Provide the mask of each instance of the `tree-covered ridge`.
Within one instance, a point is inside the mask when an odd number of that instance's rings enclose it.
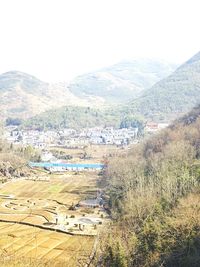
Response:
[[[150,89],[144,92],[142,96],[131,103],[129,107],[132,111],[138,113],[142,114],[147,117],[159,118],[171,116],[174,112],[174,119],[178,114],[182,114],[189,111],[192,108],[199,103],[200,99],[200,52],[193,57],[184,64],[179,67],[175,72],[168,77],[162,80],[156,84]]]
[[[199,252],[200,248],[200,219],[199,212],[200,206],[199,202],[200,162],[200,107],[194,109],[191,113],[178,120],[165,130],[158,135],[154,136],[137,147],[126,156],[115,158],[109,161],[106,175],[107,189],[112,216],[116,221],[109,232],[106,236],[106,243],[104,243],[104,266],[132,266],[139,267],[164,266],[169,267],[176,266],[200,266],[200,256]]]
[[[110,112],[106,113],[98,109],[94,109],[89,107],[73,107],[67,106],[69,107],[64,107],[48,111],[36,116],[31,119],[24,122],[23,126],[32,128],[45,129],[51,129],[70,128],[81,129],[81,128],[97,126],[104,125],[115,125],[119,123],[117,117],[114,113]]]
[[[57,109],[53,109],[40,114],[31,118],[27,120],[22,121],[21,127],[25,128],[40,129],[42,130],[47,129],[53,129],[72,128],[77,129],[88,128],[97,126],[101,126],[105,127],[107,126],[111,126],[119,128],[136,127],[142,128],[144,123],[143,117],[139,116],[135,116],[131,114],[127,113],[127,111],[120,108],[106,108],[102,109],[86,107],[71,106],[67,106]],[[7,123],[15,124],[19,121],[17,118],[13,119],[8,118]]]

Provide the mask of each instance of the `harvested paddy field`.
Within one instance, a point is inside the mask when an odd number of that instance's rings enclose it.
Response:
[[[98,228],[103,227],[102,218],[106,217],[105,212],[99,208],[95,209],[90,209],[82,208],[71,210],[70,207],[89,197],[95,197],[97,190],[97,182],[99,178],[98,174],[86,172],[78,173],[50,174],[44,172],[39,174],[50,179],[41,181],[32,179],[23,179],[13,180],[0,186],[0,251],[2,256],[0,260],[0,266],[66,266],[71,267],[80,266],[84,266],[91,255]],[[23,263],[19,262],[23,258]]]
[[[84,266],[87,262],[91,253],[94,243],[94,237],[78,236],[73,236],[65,234],[50,231],[46,230],[41,230],[34,227],[27,226],[9,223],[0,223],[0,251],[1,255],[0,260],[0,266],[58,266],[66,266],[70,267],[77,266]],[[23,257],[24,264],[20,261]]]
[[[73,148],[55,147],[51,149],[51,152],[58,151],[65,155],[69,155],[73,158],[67,160],[68,162],[75,163],[79,162],[80,163],[103,163],[105,158],[110,158],[108,157],[113,156],[123,152],[123,148],[119,147],[115,145],[89,145],[82,148]]]
[[[97,181],[99,178],[96,173],[90,173],[84,172],[86,173],[80,173],[76,174],[72,173],[56,174],[52,174],[44,173],[41,175],[50,177],[50,181],[21,180],[17,181],[8,183],[3,186],[0,190],[0,194],[13,194],[14,192],[15,197],[20,198],[46,199],[54,199],[68,205],[80,201],[83,197],[95,192],[97,187]]]

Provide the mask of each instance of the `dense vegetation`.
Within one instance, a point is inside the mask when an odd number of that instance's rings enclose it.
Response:
[[[40,152],[36,150],[29,146],[25,147],[14,146],[14,145],[6,143],[5,140],[4,140],[0,138],[0,182],[5,182],[9,178],[18,178],[20,177],[29,175],[30,171],[28,167],[27,166],[27,162],[28,160],[32,160],[37,161],[40,157]]]
[[[110,112],[106,113],[97,109],[93,109],[89,107],[74,107],[64,107],[57,109],[51,110],[34,117],[29,120],[25,121],[23,125],[26,127],[42,129],[49,129],[72,128],[81,128],[104,125],[111,125],[115,126],[115,125],[119,124],[119,119],[114,113]]]
[[[108,126],[121,127],[137,126],[140,128],[142,128],[144,124],[143,118],[139,116],[134,116],[130,114],[126,113],[126,110],[118,109],[118,110],[113,108],[100,110],[88,107],[80,107],[66,106],[68,107],[63,107],[45,112],[32,118],[28,120],[23,121],[22,127],[28,128],[41,129],[39,130],[48,129],[54,129],[69,128],[80,129],[90,127],[101,126],[105,127]]]
[[[7,126],[17,126],[21,125],[22,121],[21,119],[17,118],[10,118],[10,117],[6,119],[5,124]]]
[[[143,144],[138,146],[125,157],[120,157],[113,159],[109,162],[105,177],[107,185],[107,192],[109,196],[109,203],[112,216],[115,221],[110,229],[102,239],[102,245],[103,257],[100,258],[104,266],[123,267],[129,266],[142,267],[161,266],[172,267],[200,266],[200,203],[199,185],[200,179],[200,106],[188,115],[177,121],[171,126],[157,136],[152,137]]]

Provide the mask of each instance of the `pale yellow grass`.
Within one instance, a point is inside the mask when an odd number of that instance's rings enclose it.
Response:
[[[63,212],[69,215],[78,213],[80,211],[69,211],[68,208],[73,203],[75,204],[89,196],[96,196],[98,173],[89,172],[76,174],[72,173],[66,173],[62,175],[42,173],[41,175],[50,177],[49,182],[43,181],[21,180],[4,184],[0,189],[0,194],[14,195],[14,199],[0,199],[0,218],[11,221],[20,221],[32,223],[40,225],[48,221],[55,222],[55,216],[53,212]],[[11,266],[24,267],[29,266],[33,267],[46,266],[51,267],[56,266],[60,267],[64,266],[69,267],[84,266],[91,254],[94,242],[94,237],[82,236],[72,236],[67,234],[41,229],[35,227],[12,223],[8,223],[0,222],[0,266],[5,267]]]
[[[68,235],[45,230],[45,231],[38,229],[33,227],[9,223],[0,223],[0,233],[1,237],[0,242],[0,249],[1,255],[0,262],[0,266],[28,266],[25,262],[32,262],[32,266],[69,266],[73,267],[79,266],[79,262],[82,261],[86,263],[92,250],[94,239],[93,237],[88,237],[72,236]],[[24,265],[20,260],[20,259],[24,258]]]

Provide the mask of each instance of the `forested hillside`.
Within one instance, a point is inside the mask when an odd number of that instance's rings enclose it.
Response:
[[[24,120],[22,127],[34,128],[41,129],[52,129],[69,128],[82,129],[80,128],[99,126],[118,126],[120,122],[119,115],[111,110],[105,111],[88,107],[73,107],[68,106],[57,109],[54,109],[43,113],[28,120]]]
[[[146,117],[159,119],[166,118],[175,118],[180,115],[191,110],[194,106],[198,104],[200,100],[200,52],[195,55],[192,58],[182,65],[173,73],[168,77],[162,80],[156,84],[151,88],[143,93],[141,97],[135,100],[130,103],[129,107],[132,112],[142,114]]]
[[[107,185],[107,192],[109,199],[109,205],[114,222],[107,233],[102,238],[101,254],[100,258],[104,266],[113,266],[123,267],[127,266],[142,267],[160,266],[173,267],[181,267],[200,266],[200,215],[199,211],[200,207],[200,135],[200,105],[189,114],[176,121],[169,127],[158,135],[151,138],[136,147],[128,153],[126,157],[116,157],[109,161],[105,176],[105,181]]]
[[[102,109],[86,107],[79,107],[67,106],[47,111],[27,120],[21,121],[19,123],[22,128],[27,128],[43,130],[46,129],[56,129],[69,128],[80,129],[89,127],[102,126],[104,127],[109,126],[113,126],[119,128],[121,127],[124,128],[132,126],[142,125],[144,124],[143,117],[139,116],[135,116],[131,114],[128,114],[126,109],[124,110],[121,108],[107,108]],[[18,120],[16,119],[7,119],[7,124],[17,124]]]

